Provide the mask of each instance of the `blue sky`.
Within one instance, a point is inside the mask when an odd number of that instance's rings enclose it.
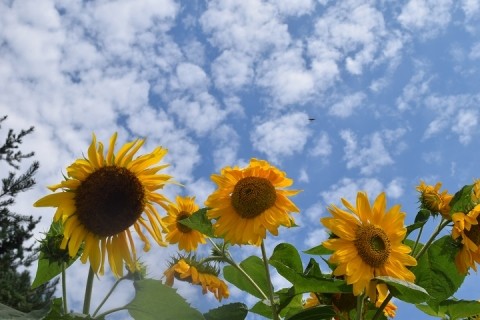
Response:
[[[168,148],[169,171],[185,188],[171,187],[164,191],[172,198],[177,194],[195,195],[201,204],[215,187],[208,176],[226,165],[244,165],[253,157],[269,160],[295,180],[294,188],[305,190],[294,199],[302,212],[296,216],[300,228],[280,231],[280,237],[269,239],[269,250],[286,239],[305,249],[320,243],[327,236],[318,219],[326,215],[325,207],[343,197],[353,200],[357,191],[366,190],[372,197],[383,191],[387,191],[389,206],[399,202],[407,215],[407,224],[413,221],[418,205],[415,187],[421,179],[432,185],[440,181],[452,192],[478,178],[480,102],[480,0],[342,1],[315,0],[243,1],[80,1],[68,2],[47,0],[15,1],[0,1],[0,113],[10,116],[4,127],[19,129],[35,126],[35,134],[24,140],[23,149],[35,151],[41,167],[36,188],[18,199],[17,211],[44,217],[36,236],[48,228],[53,212],[47,209],[32,209],[32,203],[47,192],[45,186],[59,181],[63,169],[86,150],[94,131],[103,142],[116,130],[122,143],[137,137],[147,137],[146,152],[158,144]],[[175,248],[154,250],[144,256],[153,277],[160,277],[168,257]],[[69,282],[75,289],[70,292],[72,303],[79,303],[83,296],[85,266],[78,264],[70,269]],[[205,300],[215,307],[214,299],[200,296],[198,288],[179,285],[181,292],[197,307]],[[460,298],[480,299],[476,276],[470,276],[458,294]],[[426,318],[414,308],[398,302],[397,319]],[[96,297],[102,298],[112,280],[106,276],[95,290]],[[129,300],[128,292],[119,292],[116,303]],[[232,289],[231,302],[244,299],[238,291]],[[278,288],[287,283],[276,276],[274,285]],[[254,253],[252,249],[242,248],[243,256]]]

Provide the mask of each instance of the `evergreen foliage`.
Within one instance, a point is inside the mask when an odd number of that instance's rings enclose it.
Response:
[[[58,279],[32,290],[30,274],[26,269],[37,257],[37,248],[32,244],[27,246],[27,242],[33,235],[33,230],[40,220],[30,215],[23,215],[11,211],[10,207],[14,204],[16,196],[20,193],[26,191],[35,185],[34,175],[39,170],[39,162],[35,161],[28,167],[24,173],[18,174],[22,159],[30,158],[35,154],[32,152],[24,154],[19,148],[23,138],[34,131],[32,126],[27,130],[21,130],[18,134],[10,129],[3,145],[0,145],[0,173],[5,173],[9,167],[11,170],[6,177],[2,177],[2,188],[0,192],[0,302],[18,310],[25,312],[41,308],[49,303],[54,292]],[[0,126],[6,120],[8,116],[2,116],[0,120]]]

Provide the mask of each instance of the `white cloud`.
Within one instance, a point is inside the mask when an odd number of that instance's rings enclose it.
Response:
[[[311,51],[314,57],[321,61],[326,59],[344,63],[346,70],[352,74],[359,75],[363,72],[363,68],[367,65],[373,63],[387,35],[385,28],[383,16],[380,12],[373,7],[365,3],[359,4],[355,2],[342,1],[335,4],[327,9],[326,13],[319,18],[315,25],[315,35],[310,42]]]
[[[478,127],[479,117],[478,106],[480,103],[480,95],[462,95],[440,96],[431,95],[425,99],[425,104],[434,114],[434,118],[429,124],[423,135],[423,139],[429,139],[449,128],[457,136],[461,144],[467,145],[470,143],[474,135],[478,134]]]
[[[307,172],[304,167],[300,171],[299,176],[297,180],[300,182],[308,183],[309,181],[309,177]]]
[[[478,42],[474,44],[471,49],[468,56],[471,60],[476,60],[480,59],[480,42]]]
[[[401,13],[398,17],[398,21],[407,29],[415,33],[416,34],[427,38],[435,36],[446,28],[450,22],[453,2],[450,0],[410,0],[402,9]]]
[[[284,15],[290,15],[299,16],[310,13],[315,7],[315,2],[312,0],[298,0],[294,1],[286,0],[272,0],[272,4],[276,6],[278,12]]]
[[[259,78],[257,83],[267,89],[273,98],[273,107],[281,107],[285,105],[296,104],[302,104],[309,100],[315,91],[314,78],[310,71],[306,70],[301,47],[296,47],[274,54],[271,58],[266,60],[261,63],[258,69]]]
[[[203,136],[219,126],[226,116],[226,111],[222,108],[214,97],[206,92],[201,92],[194,97],[186,98],[180,98],[173,100],[169,106],[169,111],[177,116],[180,121],[187,127],[198,135]]]
[[[238,162],[238,155],[237,155],[240,144],[240,138],[235,130],[231,127],[224,124],[215,129],[213,133],[213,143],[214,147],[213,156],[215,167],[218,170],[226,166],[231,166]]]
[[[298,112],[296,113],[286,114],[278,118],[266,121],[257,125],[251,135],[250,139],[255,149],[265,154],[274,161],[278,161],[280,156],[289,156],[302,151],[310,134],[308,127],[308,116],[304,113]]]
[[[415,67],[417,70],[405,87],[403,88],[401,96],[397,98],[396,103],[397,107],[400,111],[404,111],[410,109],[414,105],[418,105],[430,90],[430,83],[434,76],[427,77],[424,65],[422,63],[416,62]]]
[[[458,134],[460,142],[465,145],[470,143],[473,134],[476,130],[479,120],[479,114],[478,110],[468,109],[461,109],[458,113],[452,127],[452,131]]]
[[[314,247],[320,245],[323,241],[327,240],[329,236],[326,230],[322,228],[322,229],[319,228],[309,232],[308,233],[304,241],[304,244],[309,248]]]
[[[253,77],[254,73],[252,65],[252,58],[246,54],[236,51],[230,50],[226,50],[212,62],[212,72],[215,84],[219,88],[225,92],[236,91],[241,89],[249,83],[250,83]]]
[[[349,130],[342,130],[340,133],[341,138],[345,141],[344,154],[344,159],[346,160],[348,169],[359,167],[361,174],[370,175],[380,170],[384,166],[395,163],[394,162],[384,144],[384,139],[380,132],[376,132],[365,139],[361,145],[357,142],[357,138],[353,132]]]
[[[356,203],[356,199],[358,191],[364,191],[368,194],[370,201],[373,201],[377,195],[384,191],[384,187],[382,183],[377,179],[373,178],[365,178],[353,180],[349,178],[343,178],[335,184],[331,186],[328,191],[321,192],[321,196],[326,206],[328,206],[331,204],[341,205],[341,198],[344,198],[352,204]]]
[[[386,192],[387,194],[390,198],[397,199],[401,197],[404,193],[403,181],[399,178],[393,179],[395,180],[390,181],[386,188]]]
[[[318,223],[322,215],[326,212],[325,207],[321,202],[317,202],[305,210],[305,211],[304,215],[308,218],[309,222],[314,223]]]
[[[313,156],[326,157],[330,155],[332,151],[332,146],[330,143],[329,136],[327,132],[321,131],[314,139],[314,145],[312,149],[310,150],[310,154]]]
[[[189,89],[193,91],[205,90],[209,84],[209,80],[206,74],[203,69],[196,65],[189,63],[182,63],[177,66],[176,70],[176,74],[179,88],[182,89]]]
[[[366,97],[366,95],[362,92],[358,92],[353,94],[345,96],[338,102],[331,106],[330,111],[329,109],[329,114],[342,118],[346,118],[352,115],[356,109],[360,108]]]

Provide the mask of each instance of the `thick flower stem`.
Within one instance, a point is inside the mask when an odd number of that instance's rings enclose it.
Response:
[[[208,238],[208,239],[211,243],[217,250],[217,251],[222,253],[223,257],[223,261],[229,264],[240,272],[255,288],[259,293],[265,300],[269,300],[268,296],[264,293],[264,292],[258,285],[248,274],[240,265],[235,262],[228,252],[226,252],[220,249],[215,242]]]
[[[90,310],[90,306],[92,291],[93,287],[94,273],[93,269],[90,266],[89,271],[86,286],[84,300],[83,310],[83,314],[88,315]]]
[[[375,320],[379,318],[382,312],[385,308],[392,298],[393,296],[389,293],[386,298],[382,303],[376,312],[372,320]]]
[[[413,257],[418,260],[424,254],[431,244],[435,239],[437,235],[441,232],[442,229],[450,223],[450,221],[442,218],[442,219],[437,227],[428,240],[418,253]]]
[[[121,277],[123,278],[119,278],[114,284],[108,293],[102,301],[98,306],[94,312],[92,316],[92,317],[96,317],[95,316],[104,304],[108,299],[113,292],[117,286],[122,280],[126,279],[126,277]]]
[[[61,268],[62,274],[61,272],[62,282],[62,295],[64,314],[67,314],[68,312],[67,300],[66,281],[65,262],[62,262]]]
[[[273,320],[279,320],[277,309],[277,307],[275,303],[273,287],[271,281],[270,273],[269,271],[268,260],[265,248],[264,243],[262,240],[261,247],[262,255],[265,269],[269,288],[269,298],[271,306],[273,318]]]
[[[365,296],[366,295],[362,294],[358,296],[357,297],[356,315],[356,320],[362,320],[363,318],[363,312],[364,300]]]

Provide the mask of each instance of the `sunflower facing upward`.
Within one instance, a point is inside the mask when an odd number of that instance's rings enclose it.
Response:
[[[290,186],[293,181],[286,177],[285,173],[272,166],[268,162],[263,160],[252,159],[246,168],[226,167],[222,169],[220,175],[212,175],[211,179],[218,185],[218,189],[207,198],[205,205],[210,209],[207,214],[209,219],[215,219],[214,228],[216,234],[233,244],[251,244],[259,246],[266,236],[266,230],[277,236],[279,225],[290,227],[295,224],[293,218],[288,214],[291,212],[299,212],[298,208],[288,197],[297,194],[300,190],[288,190],[282,189]]]
[[[370,283],[375,276],[390,276],[395,278],[413,282],[415,278],[414,274],[405,267],[417,265],[416,259],[407,254],[411,252],[410,248],[402,243],[406,234],[404,223],[405,214],[400,211],[400,206],[396,205],[386,212],[386,196],[384,192],[378,196],[371,208],[366,192],[357,193],[356,209],[348,201],[342,198],[342,202],[349,212],[332,205],[328,209],[333,218],[324,218],[320,221],[338,238],[328,240],[322,243],[326,248],[334,251],[329,260],[337,266],[333,273],[336,276],[345,276],[347,283],[353,285],[353,292],[356,296],[361,294],[366,290],[370,298],[375,302],[376,292],[374,282]]]
[[[178,243],[179,250],[191,251],[196,250],[199,243],[206,244],[205,236],[201,232],[192,229],[180,223],[180,221],[189,217],[194,213],[199,210],[199,206],[195,202],[195,197],[183,197],[177,196],[175,204],[170,204],[167,210],[168,216],[164,217],[162,220],[165,225],[165,228],[168,232],[165,240],[172,244]]]
[[[63,191],[48,195],[35,202],[35,207],[57,207],[54,220],[64,223],[64,237],[61,245],[62,249],[68,248],[69,255],[73,257],[77,255],[81,245],[84,244],[81,260],[84,264],[89,259],[93,272],[104,274],[104,263],[107,258],[114,276],[123,276],[124,261],[128,266],[134,266],[136,262],[136,251],[130,229],[132,225],[144,244],[144,251],[150,250],[150,243],[145,234],[145,229],[159,245],[164,245],[160,228],[163,224],[154,204],[158,204],[166,210],[169,200],[157,192],[172,178],[168,175],[156,173],[169,165],[153,166],[163,158],[168,151],[160,147],[155,148],[152,152],[133,159],[135,154],[145,142],[142,138],[125,144],[115,156],[114,151],[117,133],[111,137],[108,150],[104,156],[104,146],[100,141],[97,146],[95,134],[89,147],[87,158],[78,159],[67,168],[67,175],[64,181],[48,188],[53,191],[59,189]]]

